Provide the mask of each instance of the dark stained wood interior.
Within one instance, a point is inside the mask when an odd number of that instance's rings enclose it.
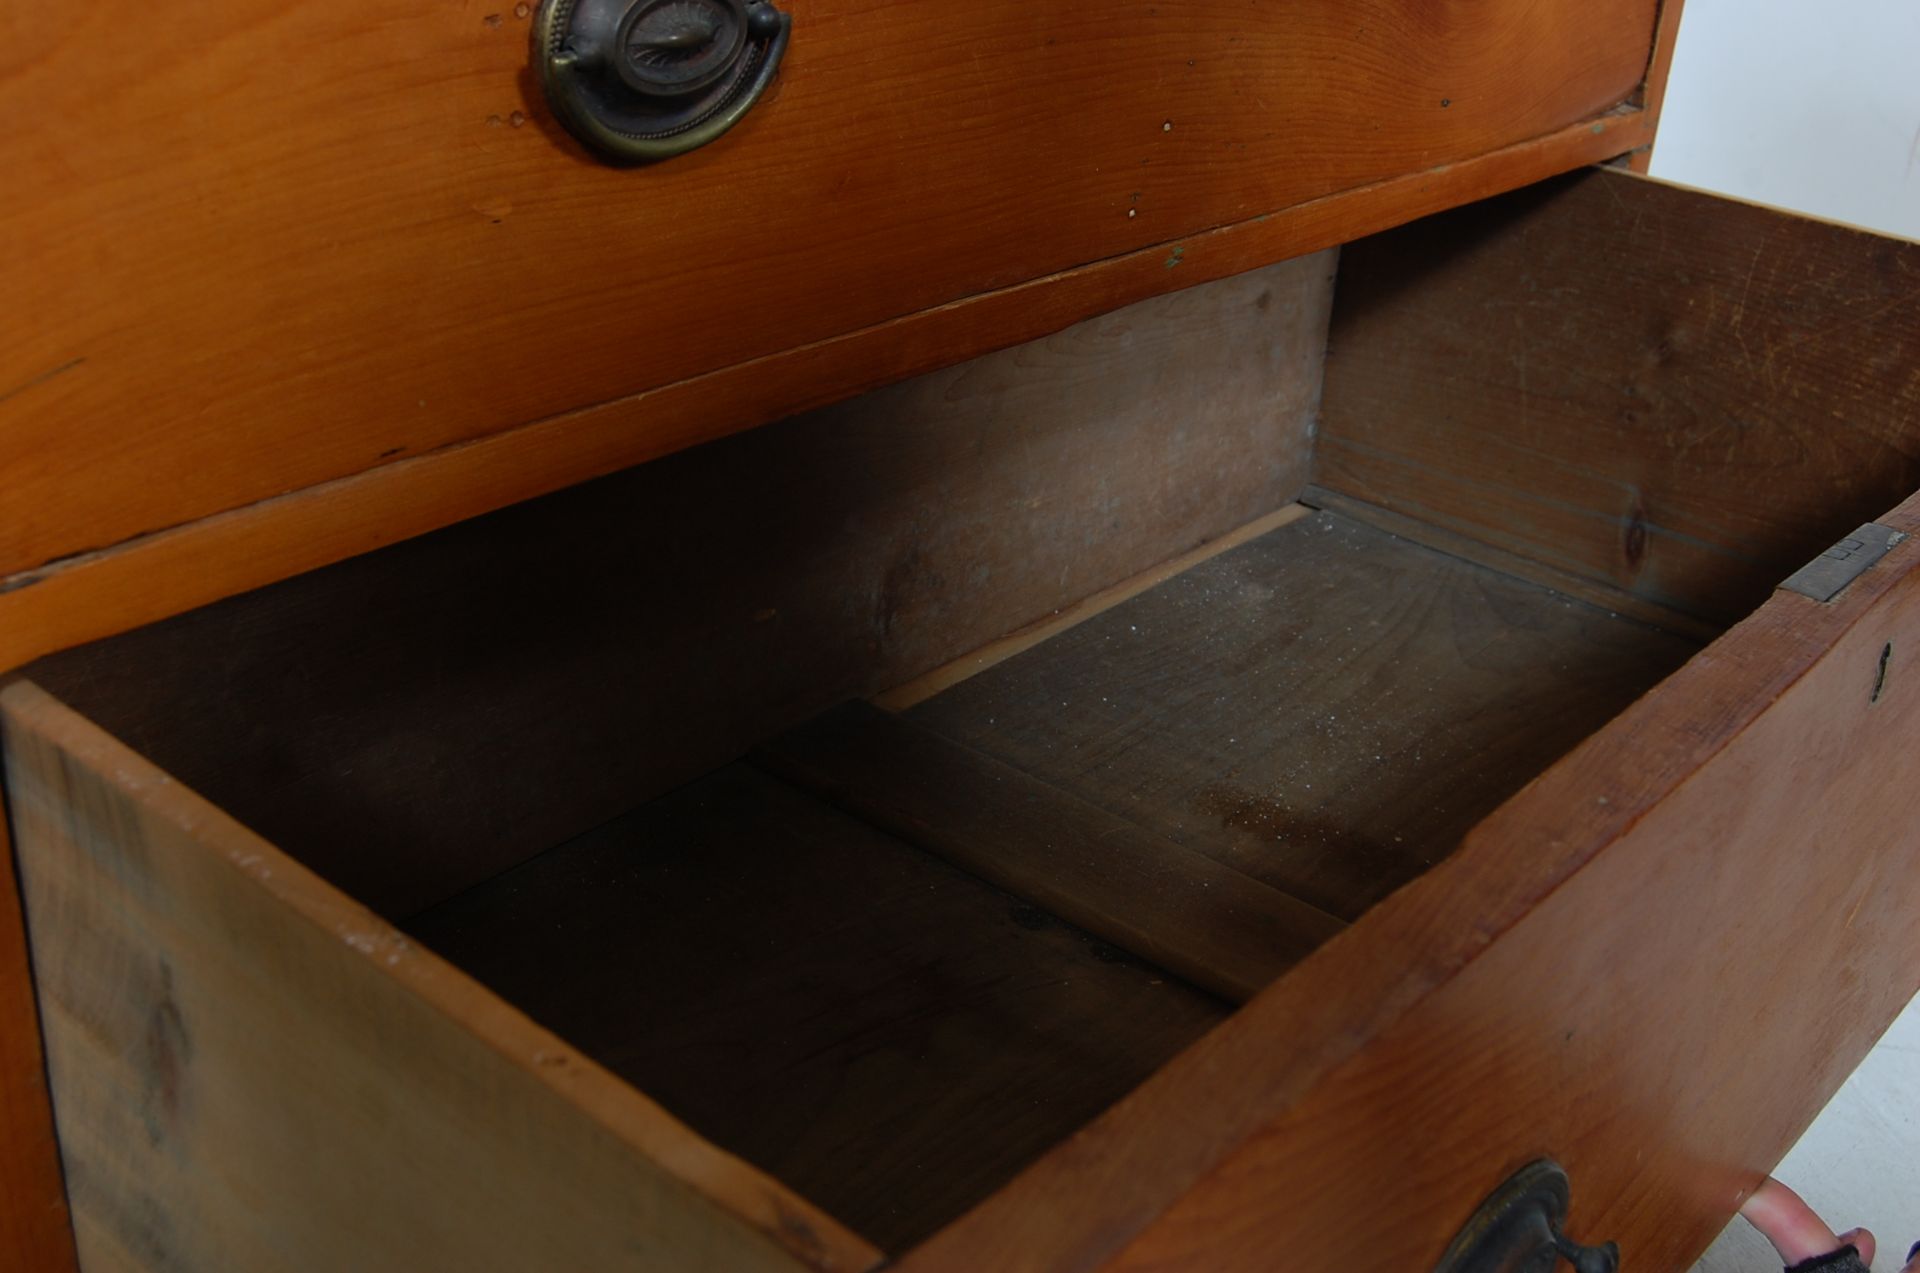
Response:
[[[1445,855],[1476,821],[1697,650],[1693,642],[1323,511],[1228,552],[910,710],[911,719],[1349,921]]]
[[[864,702],[853,701],[755,750],[755,761],[853,813],[1232,1001],[1245,1001],[1344,926],[1339,920],[1250,877],[983,754]]]
[[[1783,590],[1478,826],[1452,857],[1380,906],[1006,1189],[899,1263],[901,1273],[957,1270],[1272,1273],[1276,1251],[1297,1269],[1347,1269],[1364,1231],[1367,1268],[1428,1271],[1492,1185],[1546,1151],[1572,1174],[1578,1235],[1619,1241],[1625,1269],[1686,1270],[1794,1141],[1919,986],[1920,838],[1913,836],[1920,674],[1904,677],[1920,626],[1920,541],[1898,547],[1828,605]],[[1908,535],[1920,534],[1920,495],[1876,519]],[[1392,1223],[1379,1224],[1383,1180],[1397,1199]],[[1896,662],[1880,681],[1887,645]]]
[[[1057,919],[747,766],[731,766],[408,921],[408,931],[720,1144],[759,1165],[886,1250],[902,1250],[979,1200],[1224,1018],[1229,1006]]]
[[[1047,338],[491,515],[33,665],[32,678],[359,899],[393,917],[430,904],[730,760],[761,739],[839,701],[896,684],[1286,504],[1304,487],[1334,261],[1328,252],[1119,310]]]
[[[1747,614],[1792,570],[1920,485],[1920,245],[1611,172],[1595,169],[1350,244],[1342,258],[1315,461],[1319,485],[1723,625]]]
[[[897,716],[863,704],[836,709],[699,781],[412,918],[408,931],[722,1145],[766,1169],[887,1250],[901,1251],[941,1227],[1108,1106],[1343,926],[1323,909],[1349,918],[1447,852],[1466,827],[1692,653],[1693,642],[1322,511],[1217,556]]]

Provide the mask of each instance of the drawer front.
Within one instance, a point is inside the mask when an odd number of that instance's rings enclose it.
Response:
[[[556,127],[528,71],[528,3],[290,6],[258,0],[198,0],[161,11],[83,11],[11,56],[0,103],[35,124],[0,141],[11,194],[0,214],[20,303],[0,344],[0,482],[16,515],[0,520],[0,576],[462,441],[888,323],[915,312],[1162,245],[1125,285],[1136,296],[1258,261],[1208,265],[1180,239],[1405,174],[1437,170],[1607,113],[1641,84],[1652,43],[1656,0],[1499,0],[1469,5],[1407,0],[1321,0],[1282,4],[1171,0],[1100,6],[1014,0],[937,4],[796,0],[791,49],[768,99],[720,142],[649,170],[617,170],[591,160]],[[1081,286],[1061,309],[1030,300],[938,352],[880,335],[856,366],[806,373],[774,404],[624,420],[625,451],[606,468],[897,374],[901,357],[959,359],[1126,299]],[[1476,194],[1610,152],[1601,135],[1587,149],[1514,162]],[[1431,196],[1408,188],[1402,220]],[[1622,115],[1573,130],[1605,134]]]
[[[734,1271],[868,1268],[874,1251],[779,1184],[706,1144],[653,1105],[30,684],[19,681],[0,694],[8,784],[67,1189],[83,1269],[478,1270],[677,1268]]]

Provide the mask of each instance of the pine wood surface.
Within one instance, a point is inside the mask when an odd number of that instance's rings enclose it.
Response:
[[[1335,918],[1252,878],[891,713],[857,700],[830,711],[754,750],[753,762],[872,823],[1232,1002],[1244,1002],[1345,925]]]
[[[769,99],[723,141],[666,165],[626,171],[591,162],[554,129],[528,70],[529,5],[391,7],[365,0],[296,9],[260,0],[188,0],[161,13],[81,13],[54,39],[18,39],[0,78],[0,108],[38,123],[0,141],[11,194],[0,214],[19,296],[0,340],[0,481],[18,511],[0,524],[0,577],[447,446],[720,371],[756,379],[751,363],[1021,284],[1148,250],[1159,278],[1068,302],[1064,321],[1181,284],[1186,238],[1543,137],[1627,100],[1646,74],[1657,0],[1591,0],[1577,15],[1544,0],[1318,0],[1254,7],[1234,0],[1128,0],[1094,14],[1062,0],[973,0],[962,9],[860,0],[795,0],[792,48]],[[627,463],[690,440],[671,416],[648,422]],[[743,404],[723,391],[690,430],[696,438],[740,426]],[[977,327],[945,343],[948,362],[1027,336]],[[888,362],[904,332],[868,344],[865,359]]]
[[[954,685],[1047,640],[1187,570],[1205,560],[1307,515],[1313,510],[1303,503],[1293,503],[1257,518],[1187,552],[1171,557],[1092,595],[1059,607],[1050,615],[872,697],[873,703],[889,711],[901,712]]]
[[[1695,643],[1322,511],[1217,557],[911,709],[911,720],[1348,921],[1446,855],[1482,817],[1696,651]]]
[[[902,1263],[901,1270],[1269,1269],[1275,1251],[1300,1268],[1341,1267],[1364,1232],[1370,1262],[1393,1268],[1429,1268],[1484,1195],[1526,1161],[1549,1152],[1571,1169],[1578,1235],[1620,1241],[1626,1267],[1687,1268],[1920,986],[1917,760],[1905,741],[1920,724],[1920,679],[1910,673],[1920,616],[1920,542],[1899,546],[1829,606],[1783,592],[1502,807],[1447,861],[1376,908],[1086,1130]],[[1879,519],[1909,534],[1920,531],[1920,496]],[[1393,1224],[1380,1224],[1382,1182],[1391,1182]]]
[[[1540,586],[1634,620],[1706,644],[1723,633],[1726,627],[1642,598],[1600,581],[1545,565],[1539,560],[1497,548],[1487,543],[1324,488],[1310,485],[1303,493],[1301,507],[1323,509],[1446,554]]]
[[[1053,336],[472,522],[35,665],[37,681],[355,897],[391,918],[422,908],[737,757],[753,744],[841,700],[895,685],[1288,503],[1304,483],[1334,260],[1332,254],[1290,262],[1099,317]]]
[[[1683,189],[1615,170],[1593,170],[1353,245],[1343,254],[1314,466],[1317,484],[1715,623],[1740,618],[1810,556],[1920,487],[1920,245]]]
[[[332,888],[27,681],[0,691],[7,771],[70,1204],[83,1268],[121,1269],[373,1270],[664,1267],[712,1270],[864,1270],[877,1252],[781,1184],[709,1145],[638,1093]]]
[[[902,1251],[986,1195],[1226,1016],[1228,1006],[1062,921],[747,766],[730,766],[411,920],[407,930],[726,1148],[761,1166],[889,1251]]]
[[[1302,164],[1296,136],[1325,122],[1303,109],[1264,141],[1288,151],[1288,163],[1261,165],[1185,147],[1133,219],[1148,245],[1010,284],[967,282],[950,302],[589,406],[543,354],[571,325],[536,295],[502,311],[498,290],[593,251],[578,222],[604,213],[597,172],[569,155],[562,170],[526,155],[555,141],[519,77],[518,9],[390,13],[268,11],[253,0],[209,0],[120,27],[124,15],[85,14],[54,41],[23,34],[0,60],[0,97],[38,125],[0,142],[0,165],[21,179],[1,216],[28,296],[0,348],[0,456],[14,517],[0,519],[0,667],[137,626],[714,436],[1051,330],[1113,305],[1334,243],[1651,141],[1653,113],[1623,109],[1551,128],[1539,120],[1633,64],[1626,51],[1646,5],[1589,10],[1583,42],[1554,5],[1506,6],[1495,19],[1425,4],[1387,9],[1382,49],[1402,37],[1460,52],[1436,130],[1423,61],[1384,98],[1368,89],[1348,100],[1395,116],[1393,136],[1416,138],[1421,167],[1238,219],[1211,220],[1177,195],[1238,180],[1350,179],[1359,164],[1397,169],[1407,152],[1353,137]],[[838,229],[851,183],[876,204],[891,174],[840,168],[827,219]],[[863,22],[913,22],[908,6],[849,6],[843,32],[867,37]],[[725,356],[742,332],[723,313],[688,339]],[[1186,92],[1246,92],[1221,58]],[[869,82],[870,59],[843,42],[821,61]],[[626,302],[633,290],[598,257],[580,275]],[[594,333],[616,370],[641,366],[624,334]],[[1365,86],[1378,64],[1330,73],[1317,63],[1310,83]],[[521,426],[523,402],[554,393],[574,406]],[[976,164],[959,152],[963,195],[995,199]],[[716,226],[765,225],[764,206],[723,209]],[[924,285],[858,245],[859,269]],[[1476,72],[1511,57],[1546,87],[1530,97],[1508,67]],[[646,195],[637,222],[687,205]],[[1259,65],[1284,70],[1299,50],[1267,49]],[[1423,114],[1392,112],[1392,93],[1412,93]],[[957,81],[948,86],[972,105],[993,99]],[[775,93],[799,94],[801,60]],[[965,198],[942,215],[980,220]],[[936,201],[939,183],[901,182]],[[24,986],[17,961],[0,979]],[[982,143],[1003,140],[968,119]],[[987,252],[1004,268],[1003,235]],[[1025,23],[1032,7],[1000,6]],[[624,242],[650,240],[621,223]]]
[[[1062,329],[1093,313],[1312,252],[1625,151],[1651,139],[1651,120],[1640,110],[1623,108],[1512,145],[1061,272],[674,383],[422,453],[406,451],[362,471],[109,543],[96,522],[79,522],[70,503],[34,503],[21,489],[12,507],[34,524],[83,526],[86,536],[57,559],[0,577],[0,668],[151,622],[720,436]],[[31,452],[43,464],[67,454],[58,444]]]
[[[1661,0],[1652,58],[1638,101],[1657,124],[1663,109],[1675,49],[1683,16],[1684,0]],[[1627,156],[1627,166],[1634,172],[1645,174],[1650,168],[1653,146],[1649,145],[1637,149]]]

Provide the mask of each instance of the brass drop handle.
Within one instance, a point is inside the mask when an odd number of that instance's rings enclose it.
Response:
[[[1568,1239],[1561,1230],[1570,1207],[1570,1183],[1564,1170],[1550,1159],[1540,1159],[1523,1168],[1490,1195],[1449,1246],[1435,1273],[1553,1273],[1563,1260],[1578,1273],[1617,1273],[1619,1262],[1617,1246],[1610,1242],[1591,1248]]]
[[[712,141],[733,126],[754,105],[772,79],[790,40],[791,19],[768,0],[542,0],[533,26],[535,70],[556,116],[571,134],[602,158],[617,164],[650,163],[684,153]]]

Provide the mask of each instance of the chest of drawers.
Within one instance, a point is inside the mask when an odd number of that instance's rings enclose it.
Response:
[[[767,96],[711,146],[641,170],[602,165],[557,125],[527,68],[528,11],[275,11],[230,0],[138,51],[81,34],[23,59],[3,83],[51,121],[6,143],[29,196],[7,210],[35,307],[7,354],[0,617],[7,796],[21,904],[7,913],[9,1255],[48,1268],[1148,1269],[1431,1268],[1489,1190],[1541,1157],[1570,1172],[1574,1236],[1619,1241],[1629,1269],[1677,1267],[1703,1246],[1916,987],[1912,642],[1918,247],[1579,165],[1646,144],[1671,10],[1538,4],[794,5],[791,47]]]

